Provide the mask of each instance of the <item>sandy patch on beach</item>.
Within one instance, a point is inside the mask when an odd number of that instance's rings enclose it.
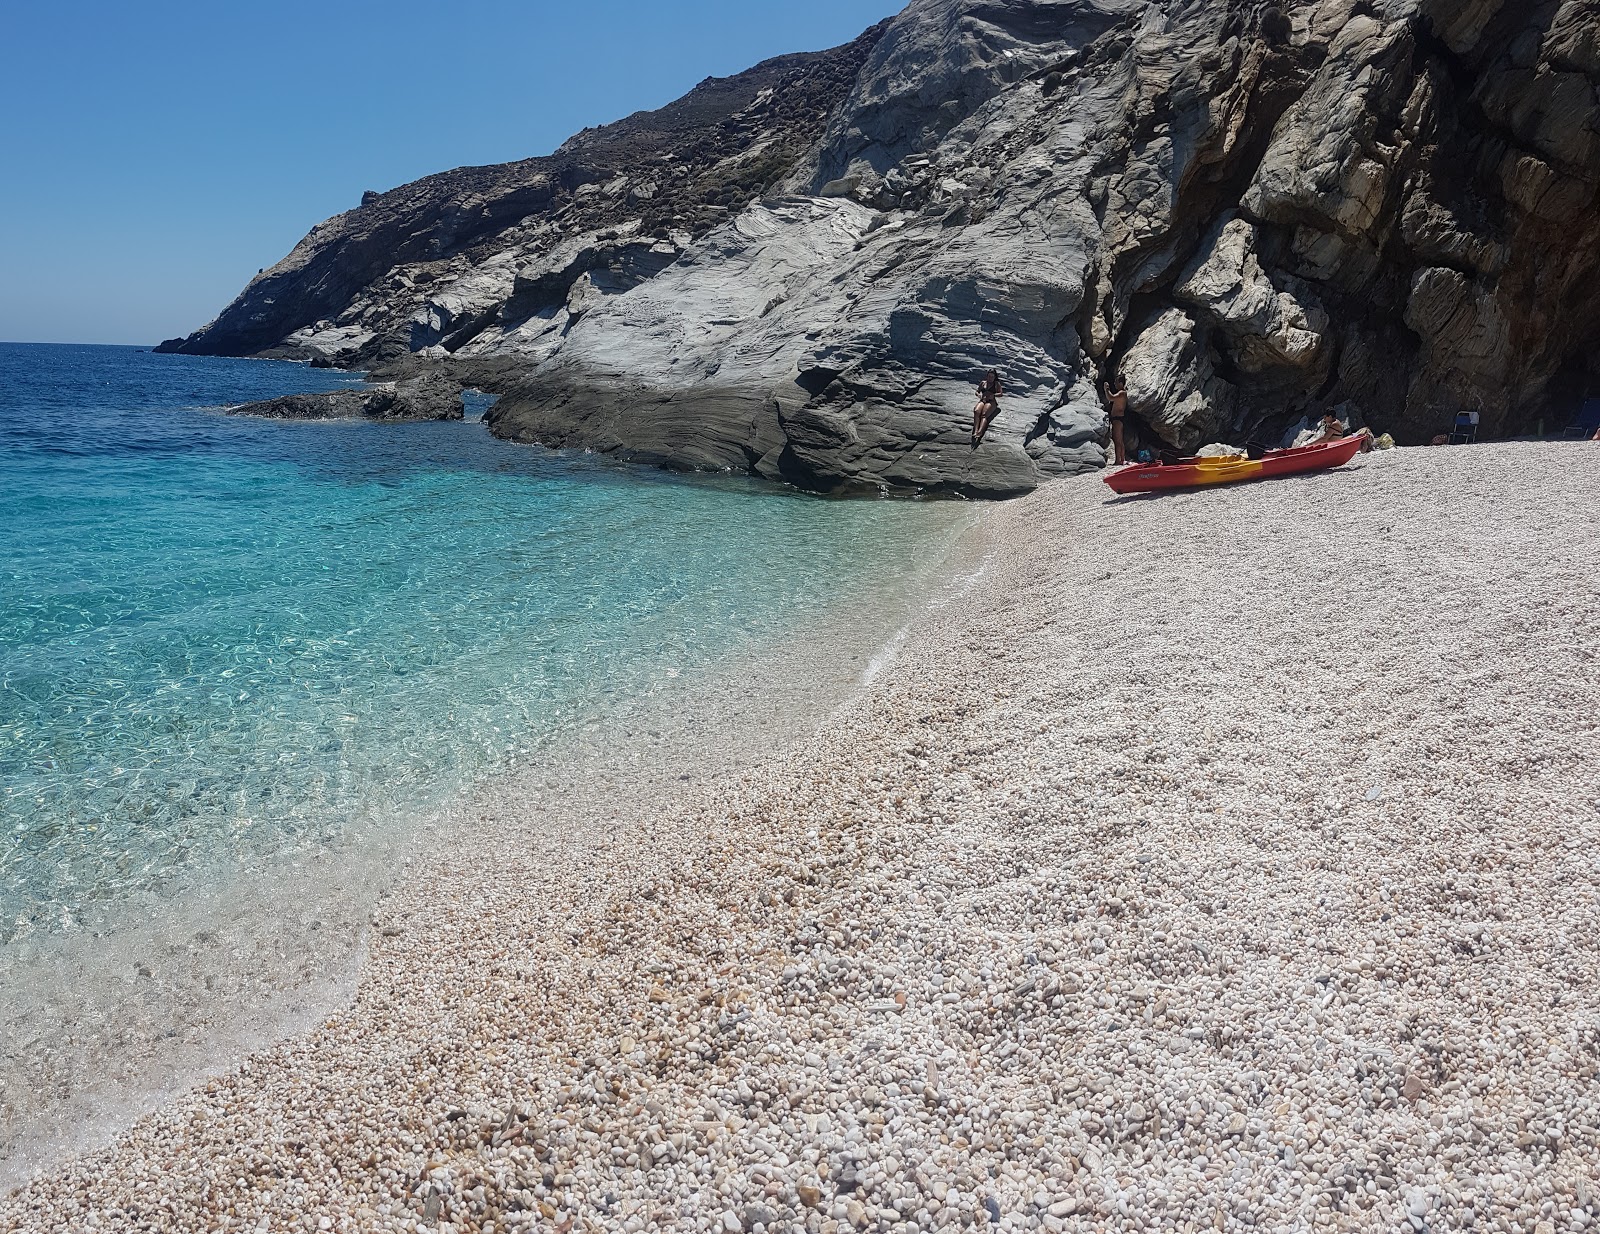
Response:
[[[354,1005],[137,1125],[113,1147],[39,1179],[0,1204],[3,1229],[654,1230],[1143,1229],[1584,1229],[1600,1210],[1600,672],[1600,453],[1587,445],[1511,445],[1373,455],[1347,472],[1150,500],[1115,501],[1095,479],[1064,482],[987,515],[991,559],[979,579],[928,607],[855,703],[800,746],[644,806],[615,786],[613,819],[566,828],[503,788],[384,905]]]

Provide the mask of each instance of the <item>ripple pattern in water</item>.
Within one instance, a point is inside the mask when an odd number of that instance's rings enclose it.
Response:
[[[817,500],[745,482],[695,482],[497,443],[477,424],[278,423],[223,417],[218,405],[347,383],[350,377],[279,363],[149,355],[132,349],[0,345],[0,942],[93,925],[100,911],[308,853],[439,802],[520,750],[782,633],[831,605],[871,605],[903,588],[967,522],[959,507]]]

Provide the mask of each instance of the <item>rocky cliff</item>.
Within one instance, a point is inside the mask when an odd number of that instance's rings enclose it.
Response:
[[[1600,293],[1600,0],[918,0],[846,48],[772,61],[736,78],[708,81],[673,106],[578,136],[548,159],[447,173],[383,194],[318,228],[205,329],[168,350],[293,355],[352,365],[434,370],[500,390],[490,427],[516,440],[592,448],[673,466],[746,469],[824,491],[864,486],[1002,496],[1104,461],[1100,378],[1125,372],[1138,436],[1185,449],[1215,438],[1274,442],[1329,410],[1411,442],[1428,439],[1462,409],[1478,410],[1490,435],[1560,420],[1589,383]],[[1002,415],[982,448],[967,443],[973,384],[992,365],[1007,383]]]

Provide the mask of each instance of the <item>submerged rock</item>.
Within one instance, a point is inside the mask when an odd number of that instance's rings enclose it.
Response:
[[[492,431],[515,440],[589,448],[674,467],[741,469],[821,490],[872,488],[1003,496],[1105,461],[1099,382],[1118,368],[1129,378],[1131,444],[1195,448],[1209,439],[1283,441],[1330,410],[1405,443],[1430,440],[1464,407],[1480,412],[1485,436],[1519,433],[1560,416],[1588,382],[1600,330],[1600,56],[1600,16],[1590,3],[1424,0],[1184,1],[1155,8],[1138,0],[916,0],[900,15],[835,51],[773,60],[735,78],[709,80],[673,106],[579,135],[549,159],[452,172],[387,192],[318,228],[203,331],[164,350],[318,356],[355,368],[407,361],[497,366]],[[1002,412],[981,448],[968,440],[975,384],[990,366],[1003,375]]]

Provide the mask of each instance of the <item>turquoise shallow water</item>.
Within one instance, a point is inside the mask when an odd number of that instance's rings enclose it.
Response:
[[[959,507],[882,502],[826,502],[743,481],[688,480],[495,442],[479,424],[291,424],[224,417],[219,404],[344,384],[349,377],[280,363],[148,355],[133,349],[0,345],[0,944],[92,929],[126,903],[149,904],[361,839],[445,801],[523,752],[645,695],[669,693],[831,610],[879,614],[941,555],[968,518]]]

